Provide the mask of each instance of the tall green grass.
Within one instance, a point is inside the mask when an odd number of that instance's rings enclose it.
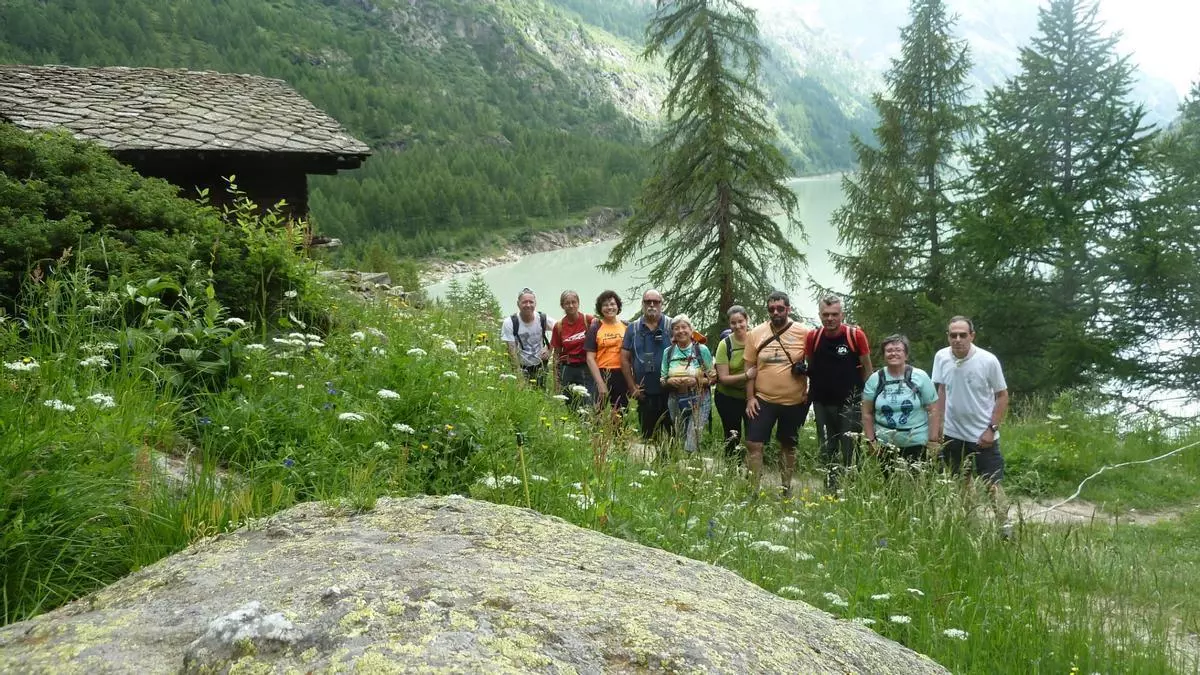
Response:
[[[714,438],[698,457],[671,448],[649,465],[626,452],[635,435],[628,425],[580,413],[512,378],[494,327],[452,309],[413,310],[395,301],[359,302],[313,284],[326,312],[314,323],[293,312],[286,326],[243,325],[225,314],[199,283],[177,288],[184,301],[167,308],[149,283],[97,293],[81,271],[34,289],[37,311],[0,324],[0,382],[0,543],[1,605],[6,623],[39,614],[203,538],[308,499],[338,500],[364,510],[380,496],[454,492],[558,515],[580,525],[720,565],[782,596],[804,600],[932,656],[956,672],[1193,672],[1197,660],[1176,648],[1178,636],[1196,628],[1196,516],[1147,530],[1096,522],[1072,527],[1025,524],[1010,541],[1000,537],[982,492],[932,471],[900,472],[887,481],[869,461],[837,498],[806,491],[787,501],[753,494],[745,476],[722,460]],[[1170,442],[1151,431],[1120,435],[1109,420],[1084,416],[1066,398],[1004,429],[1013,492],[1062,496],[1103,463],[1162,454]],[[1083,497],[1128,508],[1195,502],[1196,454],[1181,456],[1112,474]],[[181,474],[172,478],[162,467],[165,457],[177,458]],[[113,397],[111,408],[90,399],[95,393]],[[815,449],[807,432],[801,447],[811,457]]]

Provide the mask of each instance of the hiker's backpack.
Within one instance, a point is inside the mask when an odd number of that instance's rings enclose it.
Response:
[[[549,341],[546,335],[547,327],[546,316],[543,312],[538,311],[539,320],[540,320],[541,333],[544,346],[549,346]],[[515,313],[510,316],[513,335],[515,340],[519,340],[519,330],[521,323],[519,313]]]
[[[904,372],[903,382],[913,394],[917,395],[918,399],[920,398],[920,393],[912,378],[913,368],[911,365],[906,365]],[[877,373],[876,391],[874,396],[873,403],[882,395],[887,382],[885,368],[881,368]]]
[[[662,363],[654,363],[644,362],[641,354],[639,350],[639,339],[638,339],[640,328],[643,324],[643,319],[640,317],[632,323],[628,324],[629,328],[634,331],[633,336],[633,369],[636,376],[641,377],[648,373],[654,373],[657,377],[658,369]],[[670,338],[670,328],[664,329],[664,326],[669,326],[671,319],[665,314],[660,317],[659,331],[662,331],[664,339],[669,342]]]
[[[805,344],[807,358],[814,354],[824,332],[824,327],[819,327],[810,330],[806,337]],[[855,336],[859,331],[859,327],[849,324],[843,324],[846,330],[846,339],[851,352],[857,353],[857,348],[855,342]]]

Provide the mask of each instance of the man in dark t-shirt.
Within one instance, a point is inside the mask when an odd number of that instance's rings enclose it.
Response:
[[[861,394],[865,380],[873,372],[868,338],[861,328],[843,323],[844,316],[841,299],[833,294],[819,300],[818,309],[822,326],[810,330],[807,336],[805,353],[808,364],[809,397],[816,422],[820,456],[827,469],[826,488],[832,491],[837,490],[839,474],[854,462],[854,438],[849,434],[861,432]]]

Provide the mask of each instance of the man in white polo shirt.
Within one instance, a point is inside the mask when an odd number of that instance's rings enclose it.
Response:
[[[997,517],[1001,516],[1002,494],[998,485],[1003,476],[1004,460],[1000,450],[1000,429],[1008,404],[1007,385],[998,359],[991,353],[974,345],[975,331],[971,320],[963,316],[955,316],[950,320],[947,333],[950,346],[939,350],[935,356],[932,375],[938,394],[930,430],[931,440],[936,443],[943,442],[942,459],[954,474],[961,473],[964,460],[972,463],[973,472],[986,480],[996,501]]]

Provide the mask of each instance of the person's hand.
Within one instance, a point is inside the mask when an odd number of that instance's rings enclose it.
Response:
[[[936,459],[941,453],[943,443],[941,439],[930,438],[926,445],[926,457],[929,459]]]
[[[547,361],[550,357],[550,353],[547,347],[543,346],[539,354],[540,359],[543,361]]]
[[[995,432],[989,428],[985,430],[978,440],[978,444],[980,448],[990,448],[994,445],[995,439]]]
[[[876,457],[882,456],[882,447],[879,443],[877,439],[866,439],[866,441],[870,454]]]
[[[754,419],[758,416],[760,406],[757,398],[752,398],[747,402],[746,409],[747,418]]]
[[[597,392],[597,400],[602,401],[606,399],[608,395],[608,387],[602,382],[598,383],[596,388]]]
[[[744,372],[746,376],[746,379],[755,379],[757,374],[757,366],[751,366],[746,368]]]

